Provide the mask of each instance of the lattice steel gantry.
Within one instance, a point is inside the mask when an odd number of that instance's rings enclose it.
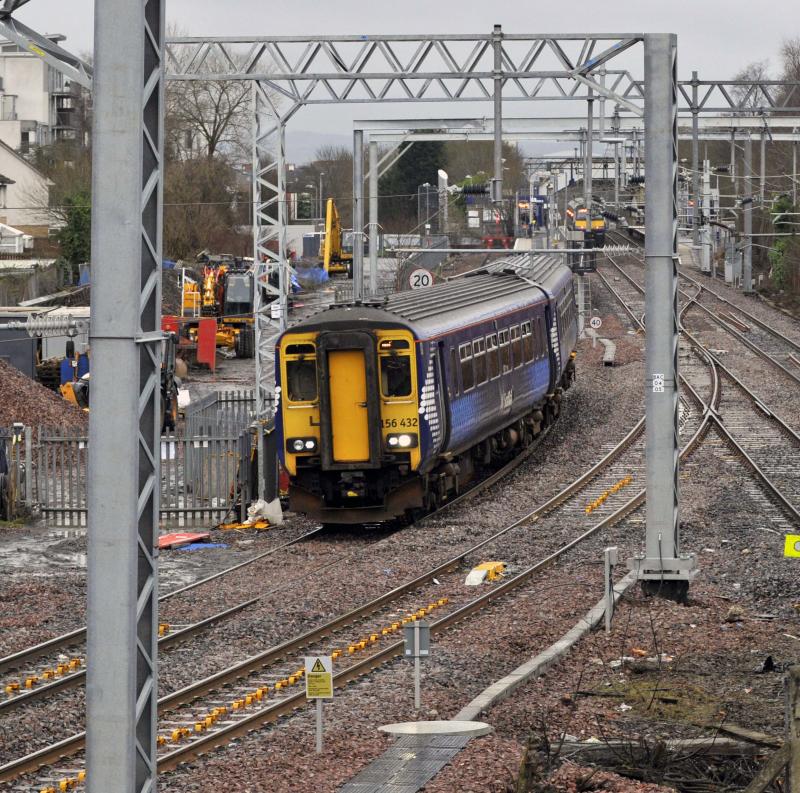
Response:
[[[157,706],[157,545],[160,483],[161,273],[163,142],[163,76],[164,0],[103,0],[95,6],[95,47],[92,251],[92,410],[90,416],[88,516],[89,524],[88,565],[87,786],[90,793],[144,793],[155,790]]]

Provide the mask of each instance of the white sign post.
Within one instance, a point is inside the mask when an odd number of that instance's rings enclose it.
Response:
[[[414,658],[414,687],[415,709],[419,710],[421,706],[421,669],[420,658],[430,656],[430,626],[426,622],[415,620],[404,628],[405,648],[405,656]]]
[[[306,693],[307,699],[316,699],[316,753],[322,753],[323,719],[323,699],[333,699],[333,689],[332,658],[328,656],[311,656],[305,658],[305,671]]]
[[[589,325],[594,331],[599,330],[602,325],[602,321],[600,317],[594,316],[590,320]],[[593,350],[596,346],[597,337],[595,333],[592,338],[592,344]]]
[[[420,289],[429,287],[433,285],[433,276],[431,272],[423,268],[418,268],[411,273],[409,277],[409,284],[411,289]]]

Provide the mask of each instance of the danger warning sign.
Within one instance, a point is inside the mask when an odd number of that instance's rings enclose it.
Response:
[[[308,699],[318,699],[333,698],[332,667],[332,658],[328,656],[312,656],[305,658],[305,669],[306,695]]]

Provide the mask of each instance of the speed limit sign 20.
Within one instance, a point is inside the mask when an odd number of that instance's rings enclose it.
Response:
[[[411,289],[420,289],[429,287],[433,285],[433,275],[427,270],[423,268],[419,268],[412,272],[409,277],[409,284]]]

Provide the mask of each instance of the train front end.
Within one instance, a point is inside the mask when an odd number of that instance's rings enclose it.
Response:
[[[345,323],[336,321],[347,309],[334,309],[320,326],[306,323],[284,333],[278,342],[276,361],[278,410],[277,419],[278,439],[282,463],[290,479],[290,508],[325,523],[371,523],[391,519],[423,505],[424,497],[419,471],[423,452],[420,431],[419,396],[415,339],[410,329],[397,326],[381,327],[374,323]]]

